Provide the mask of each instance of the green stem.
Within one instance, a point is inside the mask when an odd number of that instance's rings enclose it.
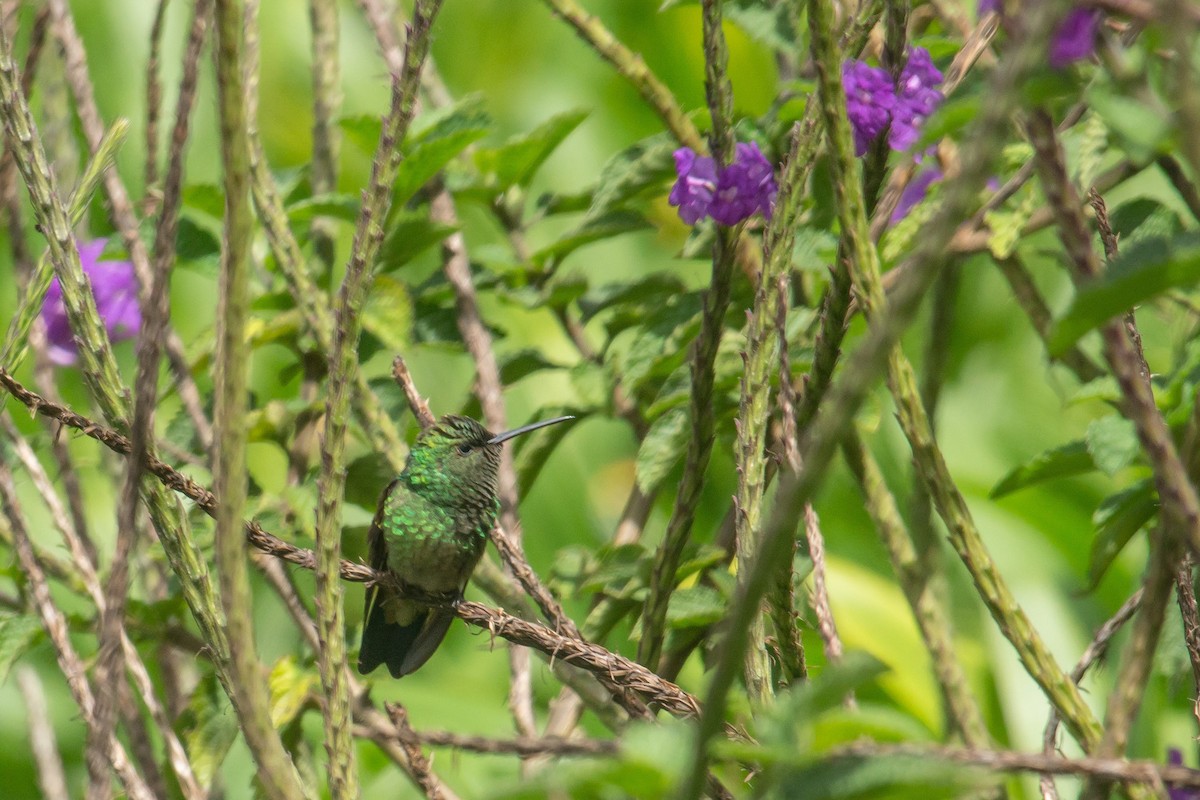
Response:
[[[714,440],[714,366],[729,301],[733,269],[739,247],[740,230],[718,226],[713,249],[713,265],[709,288],[705,293],[700,329],[690,353],[691,392],[689,409],[691,425],[684,471],[664,538],[656,554],[649,592],[644,608],[638,661],[653,670],[661,654],[667,610],[675,584],[675,574],[690,534]],[[726,164],[733,151],[732,125],[732,90],[726,75],[727,55],[721,23],[720,3],[716,0],[705,0],[703,19],[708,99],[713,122],[712,151],[718,164]]]
[[[252,190],[256,208],[269,245],[290,292],[314,337],[321,352],[332,353],[334,324],[330,298],[312,279],[302,250],[289,225],[286,209],[267,160],[258,128],[257,116],[258,94],[258,34],[256,2],[247,2],[246,74]],[[384,411],[362,372],[355,370],[353,403],[362,428],[377,452],[382,454],[397,474],[403,469],[407,448],[393,420]]]
[[[545,0],[551,11],[569,24],[584,41],[615,68],[620,75],[630,82],[642,97],[658,115],[679,143],[701,153],[704,149],[704,142],[699,132],[667,87],[647,66],[641,56],[631,51],[610,32],[598,18],[584,10],[575,0]]]
[[[966,677],[956,655],[952,626],[930,583],[926,578],[919,555],[905,526],[894,497],[888,489],[878,465],[857,436],[852,434],[843,440],[843,451],[866,502],[866,507],[887,550],[898,581],[911,607],[919,629],[931,656],[934,672],[946,706],[946,714],[969,747],[983,748],[991,744],[979,706],[970,692]]]
[[[234,707],[245,739],[258,767],[258,778],[266,796],[272,800],[298,800],[304,796],[299,777],[271,721],[269,694],[254,640],[251,590],[246,562],[247,550],[242,521],[247,492],[246,455],[247,376],[250,356],[245,334],[249,302],[250,247],[252,234],[252,216],[249,201],[249,167],[242,65],[242,9],[237,0],[216,0],[216,54],[225,199],[225,220],[222,240],[215,366],[214,489],[223,500],[216,514],[216,558],[230,644]]]
[[[335,0],[310,0],[309,6],[312,37],[313,141],[311,172],[312,193],[317,195],[335,192],[337,183],[337,164],[340,140],[337,118],[341,102],[338,7]],[[334,231],[329,220],[315,219],[312,224],[314,250],[326,269],[332,269],[335,253]]]
[[[391,107],[383,125],[344,277],[335,304],[336,326],[329,358],[329,375],[324,434],[322,438],[316,528],[316,591],[318,631],[324,646],[318,656],[325,699],[324,712],[327,748],[330,758],[330,785],[333,798],[352,798],[358,795],[348,684],[342,585],[339,579],[341,546],[341,507],[346,475],[344,457],[351,395],[358,366],[358,343],[361,330],[361,312],[367,298],[391,200],[391,189],[402,158],[399,147],[413,118],[422,69],[428,50],[432,25],[441,4],[440,0],[418,0],[414,10],[402,74],[393,80]]]
[[[887,310],[873,318],[858,350],[845,364],[840,381],[832,390],[801,440],[800,471],[783,475],[772,512],[763,530],[761,549],[734,598],[727,620],[728,626],[724,648],[710,683],[705,710],[696,734],[690,767],[676,797],[697,798],[703,789],[709,754],[709,742],[722,728],[726,703],[745,645],[747,628],[780,560],[787,556],[805,502],[811,499],[853,417],[883,369],[896,342],[914,318],[925,292],[950,255],[948,244],[963,219],[969,219],[977,207],[977,194],[991,175],[992,161],[1007,129],[1009,115],[1020,99],[1020,87],[1043,62],[1050,14],[1062,11],[1065,1],[1035,5],[1030,11],[1031,24],[1034,34],[1018,44],[993,74],[988,96],[993,100],[983,107],[971,127],[963,148],[962,168],[958,180],[947,185],[942,204],[902,267],[905,280],[897,284]],[[809,17],[813,25],[830,25],[828,4],[813,0],[814,7],[824,7],[823,24]]]

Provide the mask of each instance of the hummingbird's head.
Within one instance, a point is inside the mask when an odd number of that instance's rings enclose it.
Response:
[[[460,496],[465,501],[472,501],[481,496],[489,498],[495,497],[502,442],[526,432],[572,418],[562,417],[539,422],[499,434],[493,434],[477,421],[463,416],[446,415],[420,433],[412,448],[404,473],[409,485],[428,496],[436,496],[451,504]]]

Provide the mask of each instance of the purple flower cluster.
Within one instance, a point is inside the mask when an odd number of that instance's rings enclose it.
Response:
[[[733,226],[747,219],[757,211],[769,220],[773,207],[777,191],[773,167],[755,143],[738,143],[736,149],[735,158],[729,166],[719,169],[713,158],[699,155],[686,146],[675,151],[674,156],[678,178],[669,196],[670,205],[678,207],[681,219],[691,226],[707,216],[724,226]]]
[[[1048,53],[1048,63],[1055,69],[1062,69],[1074,62],[1091,57],[1095,50],[1095,41],[1102,13],[1099,8],[1086,8],[1071,9],[1052,35]]]
[[[1168,784],[1167,791],[1169,800],[1200,800],[1200,790],[1193,788],[1172,786]],[[1177,748],[1172,747],[1168,749],[1168,753],[1167,764],[1173,766],[1183,766],[1183,753]]]
[[[1095,50],[1095,41],[1102,14],[1100,9],[1093,7],[1077,7],[1069,12],[1059,24],[1052,35],[1047,55],[1049,65],[1055,69],[1062,69],[1077,61],[1091,57]],[[1000,0],[980,0],[977,6],[977,13],[980,18],[991,12],[1002,12]]]
[[[99,314],[113,342],[136,338],[141,324],[141,316],[137,295],[137,281],[132,263],[124,261],[100,261],[107,240],[100,239],[78,245],[82,269],[89,281]],[[44,300],[41,316],[47,330],[48,356],[52,363],[67,366],[77,362],[78,350],[72,335],[63,301],[61,286],[57,277],[51,283]]]
[[[944,97],[935,87],[942,82],[943,76],[933,63],[927,50],[917,47],[910,50],[907,63],[895,85],[887,72],[857,60],[849,60],[843,66],[843,79],[847,101],[847,113],[852,125],[857,156],[864,155],[871,144],[890,123],[888,142],[890,148],[897,151],[906,151],[917,141],[920,125],[936,108]]]

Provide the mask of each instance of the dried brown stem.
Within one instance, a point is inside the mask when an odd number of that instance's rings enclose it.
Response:
[[[429,760],[422,751],[420,739],[409,723],[407,712],[403,706],[398,703],[389,703],[384,706],[396,730],[396,741],[407,754],[412,774],[419,787],[430,800],[445,800],[441,784],[433,775]]]
[[[637,708],[642,699],[676,716],[693,717],[699,713],[699,704],[693,696],[638,664],[595,644],[562,635],[542,625],[525,621],[499,610],[477,603],[465,601],[450,606],[457,616],[473,626],[488,630],[495,636],[542,651],[554,659],[578,666],[596,675],[618,702]],[[51,403],[26,388],[0,367],[0,384],[19,402],[38,414],[80,431],[117,453],[127,456],[131,450],[128,438],[59,404]],[[171,489],[193,500],[202,511],[211,516],[217,512],[218,500],[214,494],[151,454],[146,460],[145,470]],[[316,569],[313,551],[291,545],[267,532],[257,522],[248,522],[245,529],[248,543],[267,554],[309,570]],[[343,560],[339,566],[342,580],[367,583],[394,581],[392,577],[363,565]],[[451,598],[423,596],[408,587],[396,586],[396,591],[430,604],[451,604]]]
[[[556,757],[573,756],[607,757],[616,755],[619,751],[618,742],[607,740],[571,739],[556,737],[525,738],[501,740],[477,736],[468,736],[442,731],[425,731],[417,734],[421,743],[429,746],[448,747],[453,749],[486,754],[513,754],[521,756],[547,755]]]

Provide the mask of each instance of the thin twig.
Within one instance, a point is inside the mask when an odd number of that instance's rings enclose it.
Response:
[[[502,740],[478,736],[468,736],[442,731],[425,731],[417,733],[420,742],[429,746],[446,747],[470,752],[490,754],[512,754],[523,756],[545,755],[554,757],[571,756],[594,757],[610,757],[619,754],[618,743],[610,740],[582,739],[570,739],[551,736]]]
[[[35,670],[27,666],[19,666],[15,671],[15,676],[28,717],[30,744],[38,772],[38,784],[44,800],[69,800],[65,773],[59,753],[42,683]]]
[[[837,748],[828,754],[832,758],[906,757],[924,760],[937,759],[1004,772],[1034,772],[1097,777],[1129,784],[1144,783],[1154,786],[1161,795],[1164,791],[1164,784],[1191,788],[1200,787],[1200,771],[1180,766],[1164,765],[1153,762],[1087,757],[1073,759],[1008,751],[982,750],[946,747],[930,747],[921,745],[864,743]]]
[[[421,740],[409,723],[407,712],[403,706],[398,703],[387,703],[385,707],[388,715],[395,728],[397,741],[401,748],[407,753],[413,776],[419,787],[430,800],[444,800],[441,784],[432,774],[430,762],[421,749]]]
[[[8,465],[0,459],[0,525],[6,538],[11,539],[43,626],[52,642],[59,665],[74,698],[89,726],[95,724],[94,713],[95,701],[93,692],[87,681],[83,663],[69,640],[67,620],[52,598],[45,573],[39,563],[25,526]],[[130,797],[136,800],[153,800],[154,795],[132,765],[119,739],[111,734],[108,743],[108,758],[112,768],[117,774]]]
[[[1143,589],[1139,588],[1120,608],[1116,613],[1099,628],[1072,671],[1070,677],[1078,685],[1089,669],[1104,656],[1113,638],[1120,629],[1136,612],[1142,601]],[[1052,709],[1043,734],[1043,754],[1052,755],[1056,752],[1057,731],[1060,719],[1056,712]],[[1049,798],[1058,796],[1050,773],[1043,773],[1040,783],[1043,796]]]

